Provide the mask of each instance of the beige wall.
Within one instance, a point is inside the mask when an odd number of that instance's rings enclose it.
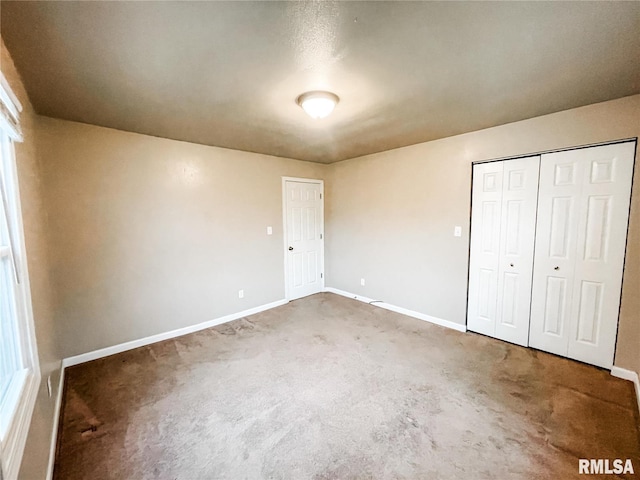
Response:
[[[470,216],[471,162],[513,156],[554,149],[640,136],[640,94],[489,129],[340,162],[331,166],[327,199],[327,210],[330,221],[327,233],[327,250],[328,256],[327,285],[461,324],[465,324]],[[640,160],[636,166],[617,350],[615,365],[640,372],[640,225]],[[463,237],[452,236],[455,224],[463,227]],[[366,287],[360,287],[360,278],[366,278]]]
[[[16,157],[30,281],[35,329],[41,369],[42,379],[31,424],[19,478],[27,480],[44,478],[46,474],[55,408],[55,403],[58,390],[61,357],[57,345],[57,339],[53,321],[51,284],[49,279],[46,216],[41,195],[42,183],[39,166],[39,158],[36,146],[36,135],[39,117],[35,114],[26,94],[24,87],[3,41],[1,47],[1,69],[12,89],[22,104],[24,109],[21,115],[21,123],[25,141],[16,145]],[[47,391],[46,382],[48,376],[52,377],[53,394],[50,399]]]
[[[41,117],[39,135],[47,211],[50,217],[49,234],[56,293],[55,320],[63,356],[67,357],[214,319],[229,314],[283,299],[284,286],[281,176],[324,178],[328,166],[312,163],[187,143]],[[266,235],[267,226],[273,226],[273,236]],[[237,298],[239,289],[244,289],[244,299]]]

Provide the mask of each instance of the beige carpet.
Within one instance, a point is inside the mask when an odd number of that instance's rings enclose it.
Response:
[[[462,334],[332,294],[319,294],[232,323],[68,369],[55,474],[56,480],[145,479],[493,479],[557,479],[586,478],[578,474],[578,458],[632,458],[636,471],[640,470],[640,444],[637,409],[632,383],[611,377],[607,371],[470,333]]]

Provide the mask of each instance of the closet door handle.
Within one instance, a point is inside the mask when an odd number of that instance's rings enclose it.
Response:
[[[554,270],[558,271],[559,270],[559,266],[555,266],[554,269]]]
[[[514,264],[512,263],[511,262],[510,267],[514,267]]]

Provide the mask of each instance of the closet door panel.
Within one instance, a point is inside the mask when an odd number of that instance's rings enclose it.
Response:
[[[627,233],[628,217],[635,148],[634,143],[624,143],[577,150],[584,164],[582,194],[580,201],[577,240],[577,251],[573,287],[572,322],[569,340],[568,357],[606,368],[612,368],[616,338],[624,257]]]
[[[584,166],[578,156],[563,155],[568,152],[541,155],[536,236],[534,259],[529,343],[532,347],[565,356],[568,349],[578,225],[578,210]]]
[[[500,255],[498,278],[498,304],[495,337],[524,346],[528,345],[532,277],[536,211],[538,187],[539,156],[504,161]]]
[[[472,222],[470,244],[470,267],[468,313],[467,325],[470,330],[487,335],[495,336],[496,320],[500,250],[500,241],[502,209],[503,169],[503,162],[484,163],[473,166]]]
[[[571,150],[542,155],[540,174],[539,202],[534,264],[530,337],[530,346],[606,368],[612,367],[615,345],[626,240],[635,143],[625,143]]]

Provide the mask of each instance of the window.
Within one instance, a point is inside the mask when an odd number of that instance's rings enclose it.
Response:
[[[14,142],[22,140],[19,124],[20,105],[0,72],[0,479],[12,480],[17,477],[40,378],[33,326],[29,284],[27,271],[15,158]]]

